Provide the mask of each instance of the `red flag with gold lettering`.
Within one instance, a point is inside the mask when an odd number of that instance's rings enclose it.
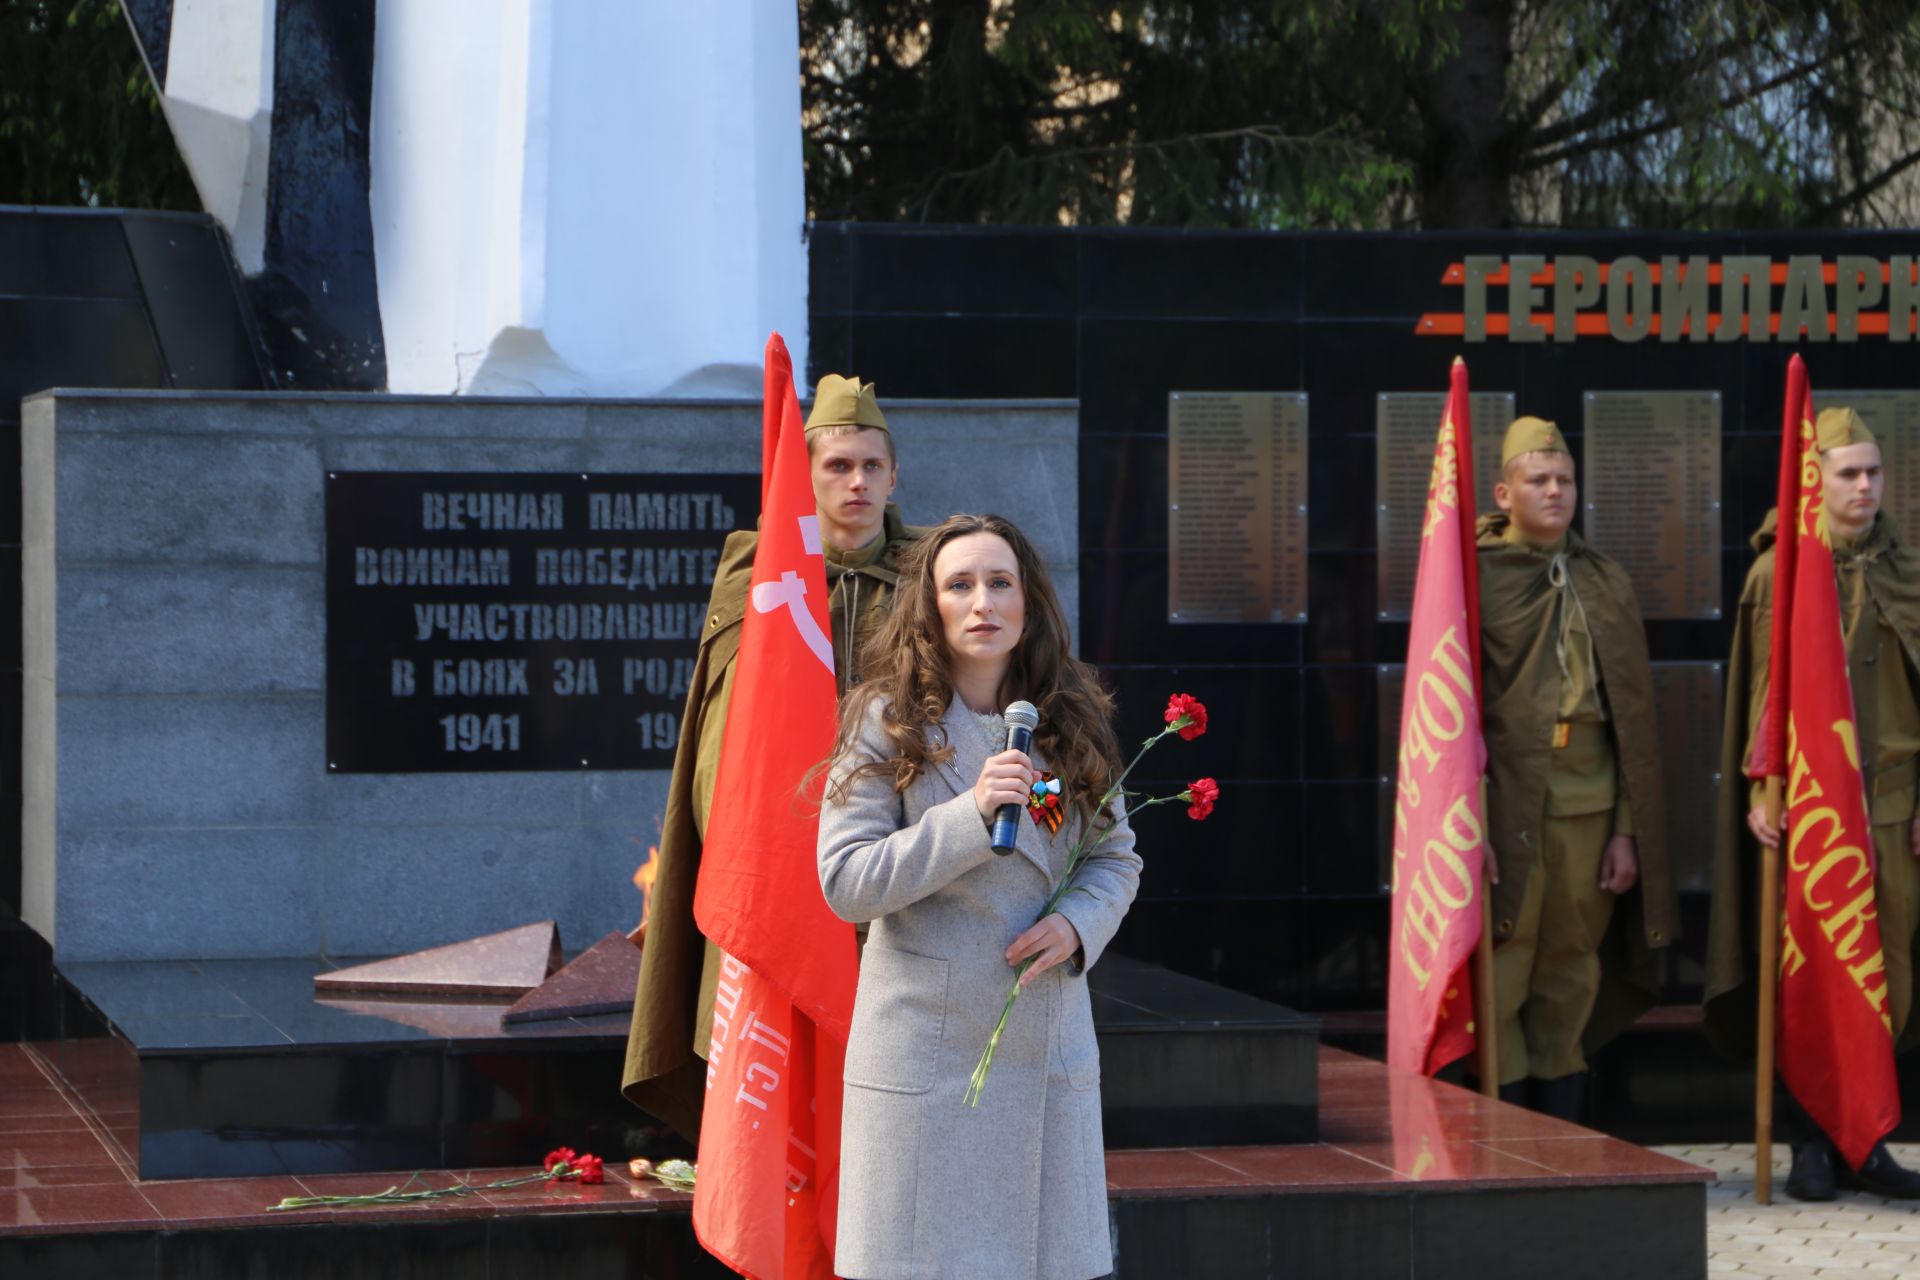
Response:
[[[1856,1169],[1900,1119],[1884,958],[1875,907],[1875,859],[1863,786],[1855,717],[1808,381],[1797,354],[1788,366],[1774,591],[1776,617],[1767,718],[1761,737],[1785,746],[1770,758],[1767,743],[1756,741],[1751,775],[1783,775],[1784,901],[1779,967],[1778,1069],[1790,1092]]]
[[[739,1274],[762,1278],[831,1278],[837,1199],[842,1069],[858,971],[853,928],[830,913],[819,885],[816,855],[819,794],[801,797],[810,770],[830,752],[836,721],[836,693],[823,553],[799,408],[785,344],[775,333],[766,349],[761,523],[719,767],[695,893],[694,914],[701,931],[725,953],[716,994],[692,1222],[701,1245]]]
[[[1478,594],[1474,539],[1475,508],[1467,369],[1457,358],[1434,453],[1414,592],[1400,731],[1394,828],[1388,1007],[1388,1063],[1429,1075],[1471,1051],[1475,1044],[1473,991],[1468,966],[1481,932],[1484,829],[1480,785],[1486,758],[1480,706]]]

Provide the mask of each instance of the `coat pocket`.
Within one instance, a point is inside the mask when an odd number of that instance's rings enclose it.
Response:
[[[948,989],[948,961],[869,943],[862,954],[858,987],[844,1071],[846,1085],[902,1094],[921,1094],[932,1090],[943,1035]]]

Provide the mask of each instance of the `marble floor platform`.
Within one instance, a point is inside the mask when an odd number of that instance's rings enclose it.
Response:
[[[1289,1275],[1436,1277],[1532,1274],[1518,1260],[1552,1254],[1554,1277],[1700,1277],[1707,1273],[1707,1169],[1324,1047],[1318,1056],[1322,1140],[1314,1143],[1109,1150],[1107,1160],[1117,1277],[1180,1276],[1223,1278]],[[625,1151],[609,1150],[606,1185],[517,1189],[440,1203],[265,1213],[283,1195],[378,1191],[400,1179],[369,1173],[143,1180],[113,1131],[113,1116],[93,1111],[51,1066],[61,1045],[0,1045],[0,1274],[154,1277],[225,1274],[462,1276],[528,1274],[559,1256],[574,1277],[725,1275],[691,1239],[687,1196],[625,1177]],[[428,1185],[485,1180],[517,1170],[433,1168],[422,1174]]]

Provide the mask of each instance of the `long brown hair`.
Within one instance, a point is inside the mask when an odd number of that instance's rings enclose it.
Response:
[[[866,762],[838,779],[828,798],[844,803],[846,783],[862,776],[888,776],[896,793],[904,790],[930,764],[954,755],[941,723],[954,694],[934,567],[939,551],[960,537],[987,533],[1003,539],[1014,553],[1025,604],[1024,630],[1011,656],[1004,684],[1010,697],[1032,701],[1041,715],[1034,745],[1062,782],[1067,800],[1090,822],[1094,805],[1120,769],[1119,745],[1111,723],[1114,703],[1092,667],[1071,655],[1069,627],[1044,562],[1032,543],[1010,522],[1001,516],[958,514],[929,531],[902,553],[898,585],[886,621],[861,649],[858,669],[864,678],[842,702],[833,760],[848,751],[871,703],[883,701],[881,721],[894,752],[890,758]]]

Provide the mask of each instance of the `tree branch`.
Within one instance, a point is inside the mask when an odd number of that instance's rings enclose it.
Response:
[[[1615,149],[1679,127],[1682,121],[1670,114],[1649,124],[1598,137],[1591,137],[1545,152],[1535,151],[1521,159],[1518,168],[1523,171],[1546,167],[1596,151]],[[1713,108],[1716,113],[1728,111],[1816,71],[1841,54],[1835,51],[1823,57],[1789,70],[1767,81],[1721,99]],[[1543,130],[1532,142],[1535,147],[1554,141],[1546,136],[1553,130]]]
[[[1750,47],[1750,41],[1728,40],[1702,52],[1700,56],[1661,68],[1649,74],[1645,83],[1648,87],[1628,99],[1596,105],[1578,115],[1535,131],[1532,146],[1548,146],[1578,135],[1603,122],[1617,117],[1649,101],[1674,78],[1691,74],[1691,69],[1705,63],[1715,63],[1740,50]],[[1788,72],[1770,82],[1743,92],[1744,96],[1736,95],[1742,103],[1747,98],[1770,90],[1851,51],[1851,46],[1830,51],[1819,59]],[[1723,102],[1720,109],[1725,109],[1728,103]]]
[[[1915,149],[1891,163],[1872,178],[1810,212],[1808,216],[1809,222],[1825,218],[1863,202],[1885,187],[1902,173],[1920,164],[1920,149]]]

